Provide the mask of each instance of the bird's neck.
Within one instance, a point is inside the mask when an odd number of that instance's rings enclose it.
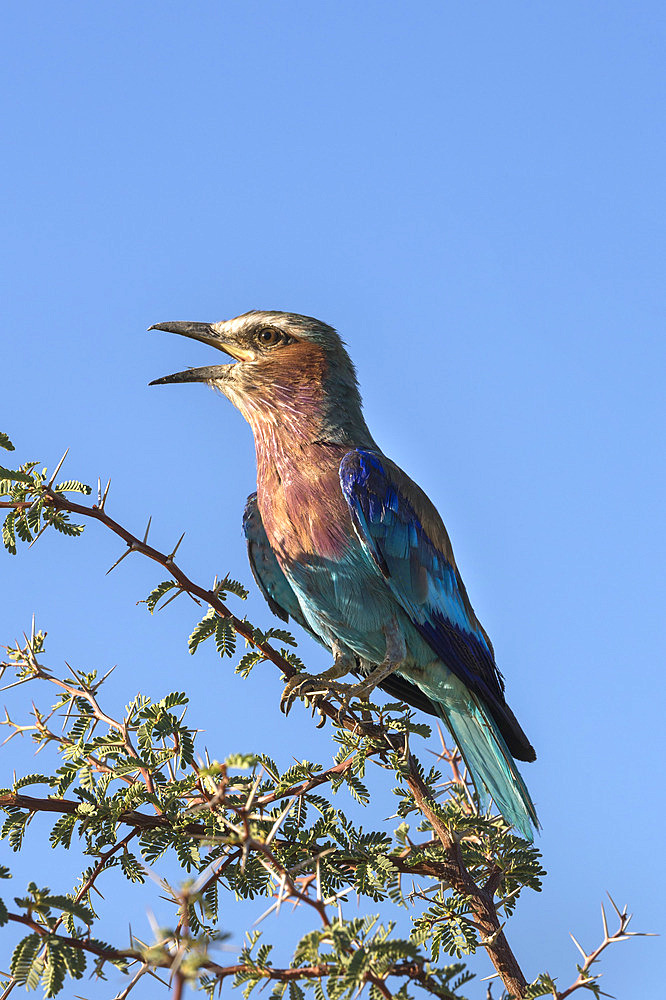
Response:
[[[357,393],[346,399],[340,393],[336,396],[311,383],[302,385],[291,384],[283,386],[274,383],[261,399],[245,399],[244,414],[251,426],[254,436],[258,466],[273,461],[283,466],[292,462],[302,463],[306,455],[323,449],[324,453],[342,450],[342,454],[354,448],[377,448],[364,419]]]
[[[338,467],[343,455],[354,447],[377,448],[361,416],[361,425],[350,421],[343,423],[339,418],[332,422],[323,414],[310,409],[306,413],[298,407],[287,405],[274,410],[265,408],[251,422],[254,437],[257,463],[258,482],[266,481],[274,476],[282,483],[292,483],[304,476],[312,478],[329,466]]]

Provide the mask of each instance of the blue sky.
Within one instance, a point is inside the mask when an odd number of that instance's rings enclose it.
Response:
[[[3,428],[14,438],[19,456],[54,464],[69,445],[68,472],[91,482],[111,475],[110,512],[137,532],[152,513],[154,538],[164,547],[187,528],[181,562],[200,581],[228,571],[249,582],[239,517],[255,476],[251,433],[228,403],[199,386],[147,387],[155,376],[215,360],[203,346],[144,330],[162,319],[223,319],[254,307],[312,313],[340,329],[357,364],[370,426],[380,445],[426,489],[447,523],[471,600],[493,639],[511,703],[540,755],[524,772],[543,821],[541,844],[549,874],[543,894],[526,898],[510,928],[511,941],[528,977],[546,968],[567,986],[577,957],[568,932],[590,947],[600,934],[599,904],[607,890],[636,913],[636,929],[659,931],[664,923],[651,852],[663,841],[664,290],[664,7],[656,3],[458,4],[454,3],[86,3],[5,3],[0,14],[3,220]],[[280,680],[268,665],[244,683],[208,649],[191,659],[185,646],[195,612],[179,601],[156,619],[135,605],[162,576],[136,559],[103,576],[121,549],[93,526],[79,543],[47,536],[16,559],[2,557],[1,642],[27,627],[32,611],[49,634],[50,662],[105,667],[117,662],[108,698],[118,708],[139,688],[155,696],[186,685],[195,719],[215,756],[251,748],[324,760],[330,732],[315,733],[298,707],[286,722],[277,714]],[[604,988],[620,998],[659,996],[664,987],[659,938],[620,945],[606,958]],[[146,908],[160,905],[150,889],[113,896],[105,937],[123,938],[129,905],[133,928],[147,931]],[[16,893],[38,866],[53,889],[67,890],[68,860],[40,855],[36,830],[16,866]],[[265,931],[286,946],[301,925],[284,920]],[[313,668],[325,666],[323,652],[304,639],[300,650]],[[246,612],[268,626],[271,615],[255,593]],[[227,926],[238,938],[246,914],[229,908]],[[110,990],[82,983],[81,996],[106,998]],[[7,967],[11,934],[5,931],[0,967]],[[3,770],[17,762],[13,743]]]

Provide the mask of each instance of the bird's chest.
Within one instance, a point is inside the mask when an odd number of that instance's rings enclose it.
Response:
[[[337,465],[328,466],[272,462],[259,468],[257,488],[259,508],[270,545],[281,564],[308,563],[321,560],[334,562],[343,559],[350,546],[357,543],[348,508],[341,490]]]

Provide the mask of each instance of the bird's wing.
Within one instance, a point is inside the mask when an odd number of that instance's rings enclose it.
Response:
[[[495,662],[491,642],[475,616],[456,566],[450,541],[441,518],[427,496],[396,465],[379,453],[357,449],[344,456],[340,465],[340,481],[358,536],[397,600],[421,635],[444,663],[489,709],[502,733],[512,754],[519,759],[535,759],[534,751],[504,699],[504,683]]]
[[[249,563],[255,580],[273,613],[287,623],[291,618],[321,643],[320,638],[314,633],[304,617],[297,597],[282,570],[270,546],[257,503],[256,491],[248,497],[243,515],[243,530],[246,538]]]

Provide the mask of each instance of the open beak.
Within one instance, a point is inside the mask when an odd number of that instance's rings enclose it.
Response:
[[[236,361],[244,361],[251,360],[252,354],[233,342],[226,341],[220,334],[216,328],[216,324],[186,321],[177,321],[154,324],[148,330],[158,330],[178,334],[208,344],[225,353]],[[229,365],[211,365],[179,372],[151,381],[149,385],[154,385],[185,382],[208,382],[221,376]]]

